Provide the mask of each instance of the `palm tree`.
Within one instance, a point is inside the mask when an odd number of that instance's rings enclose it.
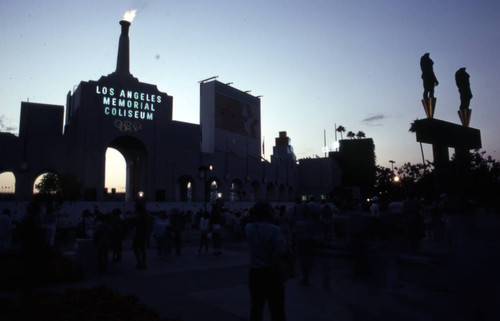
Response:
[[[362,131],[358,131],[358,134],[357,132],[356,136],[358,139],[365,138],[366,136],[364,132]]]
[[[346,130],[342,125],[339,125],[336,130],[338,132],[341,134],[341,139],[343,139],[343,132],[347,131]]]
[[[354,132],[350,131],[347,133],[347,137],[351,139],[353,139],[356,135],[355,136]]]

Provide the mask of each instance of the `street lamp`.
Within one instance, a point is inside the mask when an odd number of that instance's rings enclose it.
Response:
[[[391,160],[388,161],[391,163],[391,170],[393,178],[393,180],[395,183],[399,182],[399,176],[394,174],[394,165],[395,161]]]
[[[199,169],[200,173],[203,172],[204,182],[204,211],[207,212],[207,172],[212,171],[213,169],[212,165],[206,166],[208,165],[201,165]]]

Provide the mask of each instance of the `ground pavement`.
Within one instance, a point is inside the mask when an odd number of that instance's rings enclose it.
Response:
[[[436,262],[448,257],[450,252],[442,242],[423,241],[421,251],[398,251],[397,260],[379,264],[373,259],[370,264],[372,268],[367,275],[361,276],[356,273],[356,256],[346,252],[342,241],[333,242],[326,262],[331,278],[331,287],[327,290],[323,289],[322,271],[318,263],[313,271],[310,287],[299,286],[299,277],[286,282],[286,315],[288,321],[321,320],[406,320],[410,321],[437,320],[493,320],[494,311],[484,303],[479,310],[474,306],[456,307],[456,303],[467,302],[468,297],[454,281],[448,282],[441,280],[449,277]],[[224,242],[222,256],[214,256],[210,250],[208,254],[197,255],[198,236],[195,230],[186,236],[181,256],[174,255],[163,258],[158,258],[154,248],[148,249],[147,270],[135,270],[135,260],[129,243],[125,244],[123,261],[109,265],[107,272],[98,272],[91,263],[86,267],[85,281],[71,284],[54,286],[44,290],[64,291],[68,287],[88,287],[103,285],[111,287],[123,294],[132,294],[138,296],[142,302],[168,318],[177,317],[184,321],[211,320],[248,321],[249,309],[249,296],[247,287],[248,257],[246,243]],[[67,251],[68,257],[75,259],[75,251]],[[429,275],[433,275],[437,280],[429,280]],[[266,309],[265,320],[270,320]],[[432,273],[433,268],[441,273]]]

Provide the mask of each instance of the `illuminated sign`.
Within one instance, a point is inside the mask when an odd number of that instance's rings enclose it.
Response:
[[[140,120],[154,120],[155,107],[162,102],[162,98],[160,95],[131,90],[121,89],[110,87],[96,85],[96,94],[102,96],[103,111],[105,115]]]

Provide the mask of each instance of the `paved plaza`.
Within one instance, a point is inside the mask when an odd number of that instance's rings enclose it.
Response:
[[[476,255],[462,262],[455,251],[439,241],[423,240],[419,251],[398,250],[392,264],[387,262],[387,256],[383,260],[372,258],[369,263],[371,268],[367,275],[360,275],[356,271],[356,258],[346,252],[344,241],[334,241],[324,265],[318,263],[313,271],[310,287],[299,286],[300,268],[297,278],[288,281],[286,285],[286,314],[289,321],[323,320],[498,320],[494,296],[499,294],[498,288],[484,289],[485,284],[498,285],[498,278],[489,280],[474,275],[481,268],[481,262],[495,265],[498,260],[488,261],[488,255],[475,251]],[[154,248],[148,249],[147,270],[135,270],[135,259],[129,245],[125,244],[124,258],[121,262],[110,264],[106,272],[98,272],[91,262],[87,262],[84,282],[54,286],[43,290],[62,291],[69,287],[88,287],[104,285],[115,289],[123,294],[137,295],[143,303],[169,318],[178,317],[183,321],[206,320],[248,320],[249,310],[249,296],[247,288],[248,255],[245,243],[225,242],[223,256],[214,256],[210,250],[208,254],[197,255],[198,233],[193,231],[186,234],[181,256],[174,255],[162,258],[158,257]],[[327,267],[331,278],[331,288],[323,289],[323,266]],[[463,264],[467,261],[468,265],[465,272],[450,265]],[[67,251],[67,256],[76,260],[76,251]],[[479,293],[466,293],[470,290],[484,290],[484,296]],[[472,285],[464,277],[474,281]],[[270,320],[267,314],[264,320]],[[462,278],[463,282],[457,283]]]
[[[405,242],[383,241],[366,241],[359,244],[345,239],[330,240],[321,258],[317,258],[312,272],[310,285],[306,287],[300,285],[300,268],[297,264],[297,277],[286,282],[285,301],[286,316],[288,321],[321,320],[359,321],[370,320],[403,320],[407,321],[440,320],[500,320],[500,260],[496,254],[500,252],[500,236],[497,229],[487,229],[493,224],[483,224],[479,233],[457,234],[456,243],[452,246],[441,240],[422,240],[418,249],[411,249]],[[223,255],[215,256],[211,250],[206,254],[198,255],[199,231],[193,230],[184,232],[182,253],[165,257],[158,257],[153,239],[147,251],[147,268],[138,270],[129,239],[124,242],[123,261],[109,264],[106,272],[98,272],[95,250],[70,242],[62,248],[63,255],[83,265],[85,277],[83,281],[40,288],[35,291],[63,292],[70,288],[88,288],[96,286],[107,286],[124,295],[135,295],[144,304],[160,313],[163,318],[177,318],[184,321],[211,320],[248,321],[250,303],[247,285],[248,263],[248,253],[246,242],[234,242],[228,239],[223,240]],[[323,279],[326,270],[330,278],[330,287],[324,290]],[[14,296],[19,294],[11,292],[0,295]],[[267,310],[264,320],[270,320]]]

